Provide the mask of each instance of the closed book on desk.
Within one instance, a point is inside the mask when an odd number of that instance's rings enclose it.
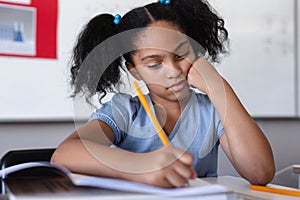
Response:
[[[38,199],[48,200],[55,199],[120,199],[124,200],[127,199],[177,199],[205,199],[209,200],[216,199],[231,199],[235,195],[224,186],[217,184],[209,184],[199,179],[193,180],[191,181],[189,186],[180,188],[168,189],[133,182],[120,179],[106,178],[72,173],[64,167],[46,162],[33,162],[29,163],[24,163],[1,170],[1,173],[8,174],[16,174],[13,176],[8,176],[5,181],[8,189],[8,195],[10,199],[22,200],[29,199],[33,200]]]

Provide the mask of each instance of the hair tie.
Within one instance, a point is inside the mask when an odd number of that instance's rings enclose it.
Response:
[[[169,0],[160,0],[160,3],[167,5],[168,5],[172,2]]]
[[[114,20],[113,21],[115,25],[118,25],[119,24],[121,19],[121,15],[117,14],[114,16]]]

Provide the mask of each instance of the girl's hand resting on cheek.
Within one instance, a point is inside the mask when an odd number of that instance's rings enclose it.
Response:
[[[146,163],[139,163],[143,165],[147,163],[147,164],[151,165],[152,170],[144,173],[138,173],[134,175],[141,183],[141,179],[144,183],[160,187],[168,188],[179,187],[185,186],[188,182],[189,179],[193,179],[197,177],[196,172],[192,166],[193,160],[193,156],[188,152],[174,147],[169,145],[170,146],[163,147],[150,153],[149,152],[147,156],[143,157],[147,159]]]
[[[211,63],[206,60],[202,58],[198,58],[200,59],[195,60],[192,66],[189,71],[187,78],[190,86],[196,88],[201,91],[210,96],[210,92],[213,86],[222,82],[222,78],[220,75],[212,65]]]

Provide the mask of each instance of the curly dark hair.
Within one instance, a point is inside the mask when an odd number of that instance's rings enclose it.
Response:
[[[115,41],[109,43],[109,38],[133,29],[144,28],[156,21],[167,21],[178,27],[182,32],[200,44],[200,45],[208,55],[209,59],[215,62],[219,62],[219,55],[227,52],[226,43],[229,34],[224,26],[224,20],[218,16],[206,1],[202,0],[172,0],[171,5],[165,5],[158,2],[149,4],[142,7],[135,8],[124,15],[118,25],[113,24],[114,16],[110,14],[101,14],[96,16],[88,22],[79,35],[73,51],[71,62],[71,85],[73,88],[72,98],[80,93],[84,94],[88,102],[93,95],[100,94],[100,101],[109,92],[115,91],[115,87],[119,82],[124,60],[133,64],[132,57],[133,51],[123,53],[121,43],[120,45]],[[125,45],[133,45],[134,38],[138,32],[135,34],[130,34],[130,38]],[[195,52],[199,51],[191,42]]]

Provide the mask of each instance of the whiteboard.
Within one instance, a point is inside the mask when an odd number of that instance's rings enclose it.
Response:
[[[224,76],[232,86],[246,108],[252,116],[259,117],[296,117],[296,70],[295,61],[296,57],[295,52],[295,0],[228,0],[210,0],[211,3],[225,20],[225,25],[229,32],[229,37],[231,41],[230,48],[230,54],[226,56],[218,67]]]
[[[68,63],[75,40],[84,25],[94,16],[104,12],[114,14],[119,14],[123,15],[133,7],[140,6],[154,1],[146,0],[128,0],[124,1],[114,0],[109,1],[105,0],[86,0],[82,1],[66,0],[59,0],[58,29],[58,60],[48,59],[27,58],[15,57],[0,57],[0,121],[4,122],[15,121],[58,121],[73,120],[74,117],[73,100],[68,97],[70,93],[70,89],[67,82],[69,78],[69,68]],[[87,119],[91,113],[85,110],[76,114],[78,118]]]
[[[253,116],[262,117],[292,117],[296,115],[296,103],[300,108],[300,102],[295,101],[300,92],[296,95],[295,38],[294,0],[241,0],[237,1],[231,0],[209,0],[212,4],[224,18],[230,35],[231,43],[230,55],[224,58],[219,67],[220,71],[230,83],[246,108]],[[48,121],[73,120],[75,116],[86,120],[91,113],[91,108],[84,108],[76,102],[69,98],[70,89],[67,83],[69,76],[69,68],[68,63],[75,40],[83,25],[96,14],[105,12],[113,14],[118,13],[122,15],[131,8],[155,1],[151,0],[128,0],[124,1],[114,0],[87,0],[83,1],[65,0],[59,0],[58,31],[58,60],[9,57],[0,57],[0,121]]]

